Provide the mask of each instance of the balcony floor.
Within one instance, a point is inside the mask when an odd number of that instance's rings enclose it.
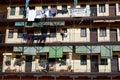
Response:
[[[29,72],[31,73],[25,72],[18,72],[20,73],[12,72],[6,72],[8,73],[1,72],[0,74],[0,78],[1,78],[0,80],[8,80],[8,79],[13,80],[29,80],[27,79],[32,80],[40,80],[38,79],[47,80],[65,80],[63,79],[70,80],[120,80],[120,72],[115,72],[105,73],[91,72],[93,73],[89,72],[91,73],[87,72],[82,73],[76,72]]]

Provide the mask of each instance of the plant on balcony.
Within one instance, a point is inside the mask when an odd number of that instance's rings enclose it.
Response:
[[[66,65],[66,61],[64,60],[62,60],[58,63],[60,63],[59,66]]]
[[[6,59],[5,63],[7,66],[11,65],[11,55],[6,55]]]
[[[16,59],[15,64],[16,65],[21,66],[22,63],[23,65],[24,58],[19,58],[21,59]]]

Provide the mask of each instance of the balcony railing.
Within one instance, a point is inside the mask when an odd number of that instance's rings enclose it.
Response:
[[[73,60],[70,64],[66,62],[65,64],[58,62],[46,62],[46,64],[40,63],[35,61],[29,62],[30,65],[31,63],[31,66],[27,66],[28,64],[28,62],[23,61],[21,64],[22,65],[14,64],[14,63],[9,65],[5,65],[4,68],[3,68],[2,64],[0,67],[1,67],[0,69],[2,73],[2,71],[5,72],[17,72],[15,73],[20,72],[27,72],[31,73],[42,72],[62,72],[75,73],[73,72],[77,73],[75,72],[80,73],[78,72],[85,73],[89,73],[89,72],[93,73],[91,72],[95,73],[93,72],[106,73],[119,72],[119,69],[116,65],[116,63],[117,63],[118,66],[119,64],[120,63],[115,62],[113,62],[115,63],[110,65],[110,63],[106,64],[101,64],[98,62],[93,62],[95,63],[91,62],[87,62],[86,64],[82,65],[81,62],[77,61],[79,62],[77,62]],[[113,67],[115,69],[112,69]],[[3,70],[1,69],[5,69]],[[12,66],[13,65],[15,66]],[[112,65],[112,68],[111,67]]]
[[[103,42],[110,43],[114,42],[114,44],[117,43],[119,43],[120,39],[120,37],[118,36],[113,36],[111,37],[109,36],[113,34],[109,34],[109,33],[105,35],[103,34],[104,35],[99,34],[102,36],[97,36],[96,34],[98,33],[95,33],[95,35],[93,34],[89,35],[91,34],[85,34],[87,35],[83,34],[81,36],[81,34],[74,31],[70,33],[66,33],[63,35],[60,34],[62,33],[50,33],[45,35],[37,34],[25,34],[17,35],[15,34],[11,35],[7,35],[5,36],[4,34],[1,34],[1,38],[0,39],[1,43],[16,44],[33,44],[48,43],[99,43]],[[4,41],[5,39],[5,43]],[[5,38],[6,37],[6,40]]]

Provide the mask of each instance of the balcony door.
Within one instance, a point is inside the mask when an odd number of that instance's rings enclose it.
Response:
[[[32,56],[31,55],[27,55],[26,58],[25,71],[26,72],[31,72],[32,66]]]
[[[97,16],[97,6],[95,5],[90,5],[90,8],[91,12],[90,16]]]
[[[117,40],[117,29],[110,29],[110,41],[112,42],[116,42]]]
[[[98,72],[98,55],[91,55],[91,72]]]
[[[116,14],[116,9],[115,11],[116,7],[115,9],[115,4],[110,4],[109,7],[109,16],[115,16]]]
[[[97,40],[97,28],[91,28],[90,31],[90,42],[97,42],[98,38]]]
[[[115,54],[111,60],[111,72],[118,72],[119,71],[118,68],[118,56],[116,55]]]

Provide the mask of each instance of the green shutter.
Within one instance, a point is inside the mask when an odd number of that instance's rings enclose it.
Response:
[[[72,46],[63,46],[63,52],[73,52],[73,50]]]
[[[14,47],[13,50],[13,52],[22,52],[23,51],[23,47]]]
[[[49,47],[49,58],[60,58],[64,55],[62,54],[63,52],[63,48],[60,46],[52,46],[54,47]]]
[[[101,46],[101,58],[108,58],[112,57],[112,46]]]

